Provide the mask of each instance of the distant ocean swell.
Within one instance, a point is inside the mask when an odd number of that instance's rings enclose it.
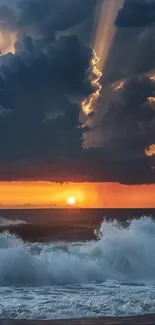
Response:
[[[46,244],[36,243],[31,244],[23,241],[17,236],[8,232],[4,232],[0,234],[0,286],[22,285],[26,286],[31,285],[41,286],[62,285],[88,283],[99,283],[108,280],[125,282],[126,283],[147,283],[155,284],[155,222],[149,218],[144,217],[138,220],[132,220],[126,228],[121,227],[117,221],[108,222],[104,221],[100,229],[97,241],[93,240],[85,243],[50,243]]]
[[[58,221],[55,225],[49,220],[45,222],[44,220],[41,222],[27,222],[20,219],[16,219],[12,220],[4,217],[0,217],[0,234],[6,231],[11,234],[15,234],[21,238],[25,241],[32,242],[46,242],[56,241],[60,239],[63,240],[73,241],[77,241],[81,240],[82,241],[94,239],[96,238],[96,234],[94,232],[93,226],[79,226],[76,224],[69,224],[65,222],[59,224]]]

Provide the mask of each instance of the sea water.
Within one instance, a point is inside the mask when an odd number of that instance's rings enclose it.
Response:
[[[27,222],[31,228],[30,217],[28,222],[20,219],[5,219],[3,216],[0,220],[1,229],[0,238],[0,318],[37,319],[57,319],[108,316],[117,316],[138,315],[155,312],[155,221],[150,217],[143,216],[137,219],[133,218],[124,225],[120,222],[119,218],[111,220],[103,220],[99,228],[94,229],[96,238],[80,241],[61,240],[58,235],[58,240],[50,240],[42,242],[24,241],[17,233],[12,232],[12,226],[16,230],[27,226]]]

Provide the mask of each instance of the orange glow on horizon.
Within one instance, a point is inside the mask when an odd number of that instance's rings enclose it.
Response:
[[[122,185],[118,183],[66,183],[62,184],[58,183],[42,182],[0,182],[0,208],[9,208],[13,207],[20,208],[34,208],[38,207],[47,208],[68,208],[67,199],[71,196],[76,199],[76,204],[72,207],[79,208],[155,208],[155,202],[154,198],[155,188],[155,184],[149,185],[131,185],[133,186]]]

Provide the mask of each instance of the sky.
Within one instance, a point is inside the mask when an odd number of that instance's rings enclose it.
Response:
[[[0,196],[1,200],[0,205],[0,209],[9,208],[21,208],[30,209],[39,207],[40,208],[69,208],[68,199],[70,197],[74,197],[76,201],[74,208],[138,208],[136,207],[145,208],[154,208],[154,185],[122,185],[118,183],[73,183],[63,183],[63,184],[47,182],[12,182],[8,183],[6,182],[0,184]]]
[[[0,163],[0,195],[1,206],[24,205],[29,203],[48,206],[54,204],[65,205],[67,195],[76,194],[79,206],[117,206],[128,207],[133,205],[138,207],[155,205],[153,201],[153,194],[155,190],[155,4],[153,0],[0,0]],[[27,188],[33,197],[27,196]],[[55,196],[55,192],[60,194],[59,199]],[[89,195],[88,185],[91,189]],[[41,195],[37,197],[38,191]]]

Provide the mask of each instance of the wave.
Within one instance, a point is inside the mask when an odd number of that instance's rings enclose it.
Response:
[[[15,225],[19,225],[26,224],[26,221],[18,219],[13,220],[7,219],[3,217],[0,216],[0,227],[11,226]]]
[[[132,220],[124,229],[116,220],[111,222],[104,221],[100,229],[100,235],[97,241],[92,241],[84,243],[39,244],[39,243],[32,244],[24,242],[16,235],[5,232],[0,234],[0,285],[59,285],[102,282],[108,280],[136,283],[143,282],[155,283],[155,222],[149,218],[142,217],[140,220]]]

